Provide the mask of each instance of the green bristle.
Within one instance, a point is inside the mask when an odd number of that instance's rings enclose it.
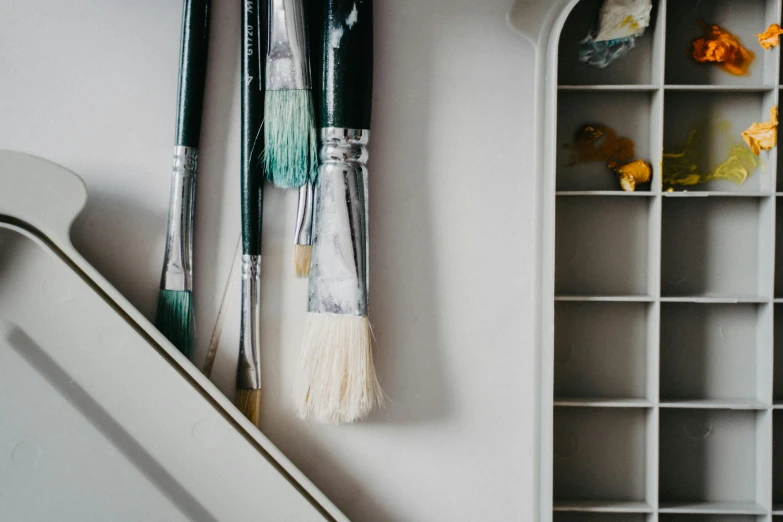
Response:
[[[191,292],[160,289],[157,311],[156,326],[185,356],[190,357],[192,340],[194,331],[193,297]]]
[[[267,179],[276,186],[282,188],[296,188],[305,184],[309,179],[314,180],[317,170],[317,140],[315,127],[312,94],[310,90],[280,90],[278,91],[267,91],[265,95],[265,112],[264,116],[265,136],[264,167]]]

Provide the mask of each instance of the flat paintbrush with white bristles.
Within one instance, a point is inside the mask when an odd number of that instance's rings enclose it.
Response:
[[[373,361],[371,328],[368,317],[368,263],[367,218],[368,176],[367,163],[372,94],[373,45],[373,13],[371,0],[324,0],[320,26],[320,44],[323,73],[318,89],[318,119],[321,124],[321,165],[315,187],[312,259],[309,281],[308,319],[305,329],[301,365],[295,389],[295,398],[299,416],[329,423],[347,423],[364,419],[376,405],[383,403],[384,396],[377,379]]]

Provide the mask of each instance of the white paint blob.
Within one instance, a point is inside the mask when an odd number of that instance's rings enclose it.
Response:
[[[341,27],[337,28],[332,32],[330,44],[332,48],[336,49],[340,47],[340,43],[344,32]]]
[[[354,2],[352,10],[346,20],[346,25],[347,25],[350,30],[353,26],[358,20],[358,10],[356,4]]]

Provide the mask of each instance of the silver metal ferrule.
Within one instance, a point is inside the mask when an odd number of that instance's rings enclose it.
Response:
[[[313,208],[314,206],[314,191],[312,183],[309,182],[299,188],[297,214],[295,232],[295,245],[312,245],[312,240]]]
[[[266,90],[270,91],[283,90],[299,90],[311,88],[311,80],[308,62],[307,37],[305,30],[303,0],[269,0],[269,18],[268,49],[266,67]]]
[[[194,210],[196,175],[198,160],[198,148],[183,146],[175,146],[174,154],[166,244],[161,281],[161,289],[181,291],[191,291],[193,286],[192,275]]]
[[[309,286],[309,297],[308,308],[310,312],[362,316],[366,316],[368,312],[368,260],[367,217],[368,173],[367,169],[369,130],[324,127],[321,131],[322,144],[320,155],[322,163],[315,192],[315,215],[313,227],[313,247]]]
[[[261,365],[260,360],[261,350],[260,346],[261,300],[261,283],[260,279],[261,261],[261,255],[242,255],[242,291],[241,312],[240,345],[237,378],[237,388],[242,389],[261,389]]]

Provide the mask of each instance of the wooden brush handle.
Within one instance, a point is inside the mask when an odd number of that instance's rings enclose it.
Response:
[[[323,10],[320,16],[314,16],[321,29],[318,46],[314,51],[319,52],[320,60],[314,60],[314,68],[319,67],[324,68],[314,75],[320,82],[316,91],[318,98],[318,121],[322,127],[332,127],[356,129],[369,129],[371,120],[373,57],[373,9],[372,0],[322,0]]]
[[[176,125],[176,145],[198,148],[199,143],[205,86],[210,2],[209,0],[184,0],[178,95],[178,105]]]
[[[264,145],[262,123],[264,112],[264,68],[267,32],[266,28],[267,18],[265,0],[243,0],[243,43],[241,79],[241,200],[242,222],[242,252],[246,255],[260,255],[263,203],[263,164],[261,159]]]

